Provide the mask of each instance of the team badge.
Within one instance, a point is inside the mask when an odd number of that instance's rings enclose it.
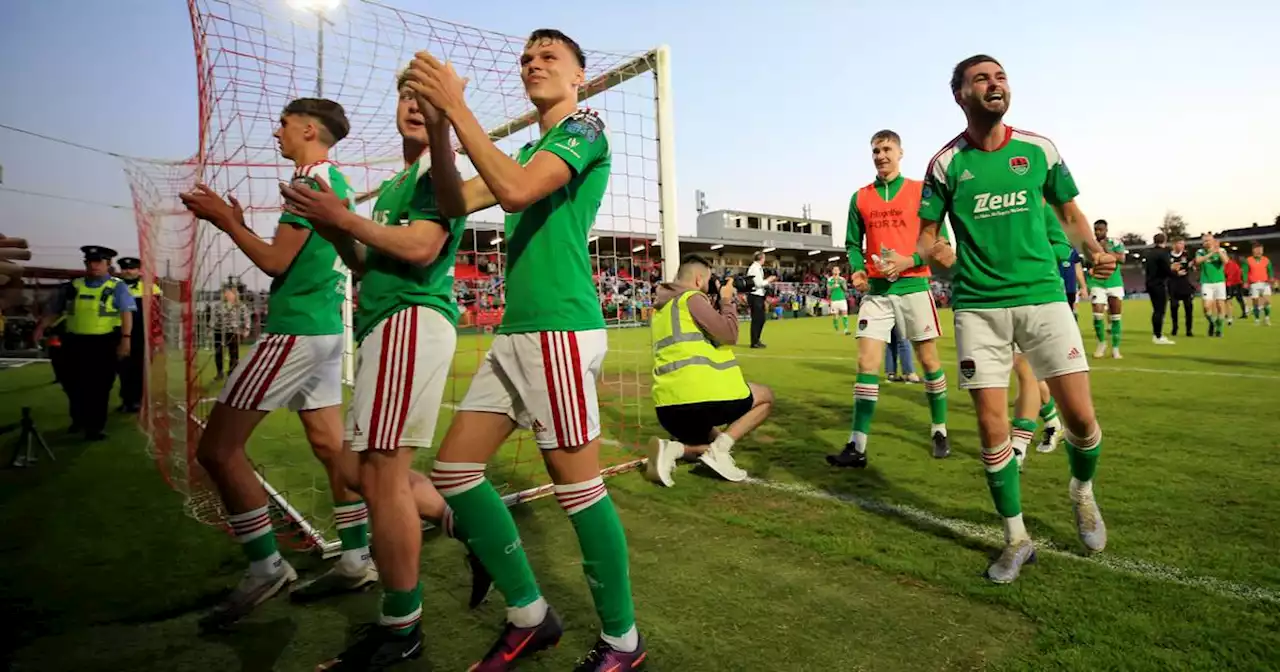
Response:
[[[932,197],[933,193],[929,186],[924,186],[922,190],[921,196],[922,200],[926,200]]]
[[[1018,175],[1026,175],[1029,170],[1029,160],[1023,156],[1017,156],[1010,158],[1009,163],[1011,171]]]
[[[864,319],[861,319],[858,324],[859,331],[865,330],[868,325],[868,320]]]
[[[962,376],[966,379],[972,379],[976,372],[976,365],[973,359],[965,359],[960,362],[959,366],[959,370]]]

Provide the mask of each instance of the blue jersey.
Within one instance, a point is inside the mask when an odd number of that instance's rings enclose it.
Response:
[[[1075,268],[1076,264],[1081,263],[1081,258],[1078,251],[1073,249],[1068,259],[1060,262],[1060,271],[1063,281],[1066,293],[1073,296],[1079,290]]]

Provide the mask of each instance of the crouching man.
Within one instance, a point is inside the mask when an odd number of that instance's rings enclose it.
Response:
[[[698,255],[684,256],[674,281],[659,285],[651,323],[654,358],[652,394],[659,422],[673,440],[651,439],[645,478],[670,488],[677,460],[698,460],[729,481],[743,481],[748,474],[734,463],[731,451],[736,442],[760,425],[769,416],[774,396],[768,387],[745,381],[732,349],[738,338],[737,293],[732,283],[725,283],[720,290],[720,310],[716,309],[706,291],[713,272],[709,262]]]

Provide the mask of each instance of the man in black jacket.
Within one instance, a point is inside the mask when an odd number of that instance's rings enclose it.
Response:
[[[1144,265],[1147,292],[1153,307],[1152,321],[1153,343],[1160,345],[1170,345],[1175,343],[1163,335],[1163,324],[1168,296],[1167,283],[1173,276],[1171,255],[1166,246],[1166,237],[1164,233],[1156,233],[1153,240],[1155,246],[1147,252]]]
[[[1193,337],[1192,328],[1194,317],[1192,303],[1195,292],[1189,273],[1193,256],[1187,252],[1184,238],[1176,237],[1173,241],[1173,248],[1170,254],[1172,275],[1168,282],[1171,327],[1171,335],[1178,336],[1179,310],[1180,306],[1185,311],[1185,336]]]

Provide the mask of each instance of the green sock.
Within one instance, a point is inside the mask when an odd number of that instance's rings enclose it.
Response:
[[[379,621],[380,625],[389,628],[394,634],[405,636],[410,635],[421,618],[422,610],[422,585],[420,583],[410,590],[399,590],[385,589],[382,598],[381,615]]]
[[[1120,316],[1116,315],[1111,317],[1111,343],[1113,348],[1118,348],[1121,342],[1122,322]]]
[[[839,330],[839,318],[833,314],[832,320],[833,330]]]
[[[843,315],[842,318],[843,327],[844,331],[848,331],[849,327],[849,319],[847,315]],[[1268,310],[1269,312],[1269,307]]]
[[[1091,439],[1081,439],[1068,433],[1066,437],[1067,450],[1070,472],[1073,478],[1081,482],[1087,482],[1092,480],[1096,472],[1102,444],[1101,430],[1097,429]]]
[[[361,564],[370,560],[368,536],[369,521],[367,505],[358,498],[355,502],[335,502],[333,513],[343,553],[342,560],[348,563],[356,563]]]
[[[926,392],[931,414],[931,421],[933,425],[945,425],[947,420],[947,383],[944,371],[940,368],[936,371],[930,372],[926,371],[924,378]]]
[[[1215,325],[1218,333],[1223,333],[1223,328],[1225,321],[1223,317],[1217,317],[1215,320]]]
[[[1021,452],[1025,455],[1026,451],[1034,437],[1037,426],[1036,421],[1030,418],[1015,418],[1012,423],[1012,444],[1015,449]]]
[[[1039,414],[1041,420],[1046,423],[1050,422],[1058,417],[1058,415],[1055,402],[1051,396],[1046,403],[1042,405]]]
[[[510,511],[484,474],[485,465],[473,463],[448,463],[437,461],[433,467],[430,479],[452,509],[455,522],[455,532],[481,561],[493,577],[495,585],[504,596],[508,607],[525,607],[538,600],[541,595]]]
[[[982,456],[988,484],[997,512],[1006,519],[1021,515],[1020,482],[1018,469],[1010,441],[1006,442],[1000,446],[992,448],[983,448]]]
[[[1094,312],[1094,328],[1098,343],[1104,343],[1106,339],[1103,315]]]
[[[1271,315],[1271,308],[1270,304],[1268,304],[1263,308],[1265,317],[1270,317]]]
[[[267,505],[247,512],[229,515],[227,519],[234,535],[250,563],[250,571],[256,576],[264,577],[274,575],[283,560],[278,551],[272,520]]]
[[[860,373],[856,375],[854,395],[855,399],[852,422],[852,429],[850,441],[854,442],[859,452],[866,452],[866,442],[878,397],[878,375]]]
[[[627,540],[615,507],[605,487],[603,478],[599,477],[587,482],[554,486],[558,501],[568,514],[577,534],[583,558],[583,567],[604,634],[613,637],[621,637],[629,633],[635,625],[634,607],[630,583]]]
[[[1252,310],[1252,313],[1255,319],[1256,320],[1260,318],[1261,312],[1260,307],[1255,305]]]

